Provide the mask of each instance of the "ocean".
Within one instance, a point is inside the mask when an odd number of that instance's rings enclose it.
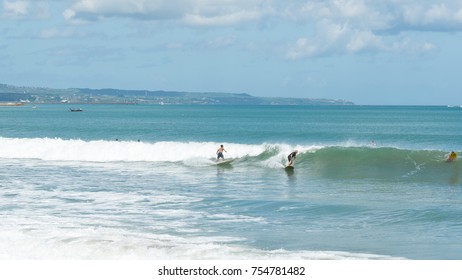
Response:
[[[462,158],[450,163],[445,161],[450,151],[462,152],[462,108],[409,106],[267,106],[145,105],[82,105],[83,112],[70,112],[68,104],[13,107],[0,107],[0,259],[69,259],[73,260],[118,259],[172,260],[209,259],[331,259],[462,259]],[[224,145],[226,158],[236,159],[229,165],[216,165],[215,158],[219,145]],[[284,170],[288,155],[296,148],[299,152],[292,170]]]

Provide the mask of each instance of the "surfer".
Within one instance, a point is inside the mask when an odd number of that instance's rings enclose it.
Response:
[[[223,150],[225,152],[228,152],[224,149],[223,145],[219,145],[221,146],[219,147],[216,153],[217,155],[217,162],[221,157],[224,162]]]
[[[449,156],[447,160],[447,162],[451,162],[455,160],[457,157],[457,153],[453,151],[452,151]]]
[[[294,158],[295,160],[296,158],[296,156],[298,152],[298,150],[293,151],[291,154],[288,155],[288,160],[289,162],[287,166],[292,166]]]

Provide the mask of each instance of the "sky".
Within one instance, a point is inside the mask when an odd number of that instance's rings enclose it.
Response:
[[[329,98],[348,100],[360,105],[462,105],[462,0],[292,0],[65,0],[0,0],[0,84],[57,88],[116,88],[120,89],[247,93],[259,97]]]

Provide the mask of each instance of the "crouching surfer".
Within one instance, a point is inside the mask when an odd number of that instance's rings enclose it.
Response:
[[[457,157],[457,153],[453,151],[452,151],[448,157],[447,160],[447,162],[451,162],[454,161]]]
[[[298,150],[293,151],[291,154],[288,155],[288,161],[289,161],[287,165],[287,167],[292,166],[294,161],[295,160],[298,153]]]

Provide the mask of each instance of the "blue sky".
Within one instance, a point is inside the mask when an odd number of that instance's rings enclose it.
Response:
[[[259,0],[72,0],[27,1],[0,0],[0,82],[13,85],[64,88],[76,87],[247,93],[257,96],[344,99],[360,104],[411,105],[462,105],[462,0],[429,1],[425,0],[298,0],[291,1]]]

